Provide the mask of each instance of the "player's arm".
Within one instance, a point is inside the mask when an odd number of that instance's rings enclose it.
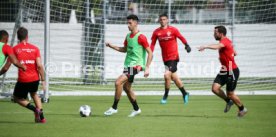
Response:
[[[125,53],[127,51],[127,47],[126,46],[122,47],[120,47],[113,45],[109,43],[106,43],[106,46],[111,48],[117,51]]]
[[[191,48],[188,43],[186,39],[184,37],[179,31],[180,30],[175,29],[175,31],[176,37],[180,39],[181,41],[185,46],[185,50],[189,53],[191,52]]]
[[[8,57],[11,63],[15,65],[17,67],[23,70],[24,72],[26,70],[26,66],[23,65],[19,62],[14,54],[8,54]]]
[[[208,49],[217,50],[222,48],[225,47],[224,44],[220,43],[218,44],[213,44],[205,46],[202,46],[198,47],[199,52],[200,51],[205,51],[203,50]]]
[[[10,67],[12,63],[8,60],[10,59],[8,59],[5,64],[0,71],[0,75],[2,75],[6,73]]]
[[[144,73],[144,77],[148,77],[149,75],[149,68],[152,61],[153,55],[151,48],[149,45],[149,44],[146,37],[145,36],[141,34],[138,38],[138,43],[143,46],[143,47],[146,51],[148,55],[147,59],[146,66]]]
[[[36,59],[37,69],[39,73],[40,77],[41,82],[42,80],[42,86],[44,92],[46,90],[45,75],[44,66],[43,65],[40,57],[37,57]]]
[[[157,36],[154,31],[151,38],[151,43],[150,47],[152,52],[153,52],[156,44],[157,38]]]
[[[9,45],[4,45],[3,49],[2,49],[4,54],[7,56],[9,61],[17,67],[23,70],[24,72],[26,69],[26,67],[19,62],[14,54],[14,52],[12,48],[13,47],[7,46]]]
[[[146,50],[147,54],[148,54],[146,66],[144,76],[147,77],[149,76],[149,68],[153,58],[153,54],[150,47],[147,47]]]

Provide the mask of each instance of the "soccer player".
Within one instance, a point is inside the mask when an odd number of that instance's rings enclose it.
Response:
[[[109,116],[114,114],[118,112],[117,106],[121,96],[123,90],[125,91],[134,109],[129,116],[129,117],[133,117],[141,113],[141,110],[138,105],[136,99],[135,95],[132,89],[132,84],[134,80],[135,75],[139,73],[140,71],[144,71],[144,77],[148,77],[149,75],[149,67],[151,63],[152,59],[152,52],[147,41],[147,39],[138,29],[138,24],[139,18],[135,15],[128,15],[127,18],[128,29],[130,30],[130,33],[126,36],[123,47],[119,47],[111,44],[110,43],[106,43],[106,47],[107,46],[115,50],[120,52],[127,53],[126,56],[124,63],[124,74],[120,75],[117,79],[115,83],[115,93],[114,102],[111,108],[109,108],[105,113],[104,111],[104,115]],[[146,53],[148,53],[147,62],[146,59]]]
[[[12,63],[16,66],[24,71],[26,70],[26,67],[23,65],[17,60],[15,55],[14,54],[12,47],[11,47],[7,44],[8,42],[9,36],[8,32],[4,30],[0,30],[0,51],[1,49],[0,56],[0,67],[2,67],[2,69],[0,71],[0,75],[1,75],[7,72],[8,69],[11,63]],[[6,64],[4,66],[4,64],[6,60]]]
[[[35,116],[35,122],[38,123],[45,123],[46,119],[44,118],[41,101],[37,93],[39,82],[42,81],[42,86],[44,91],[46,90],[45,85],[44,68],[42,64],[40,54],[40,50],[35,46],[29,43],[28,42],[28,31],[25,27],[20,27],[17,32],[17,36],[20,43],[13,48],[15,55],[19,61],[27,67],[26,71],[18,70],[18,78],[17,82],[15,86],[13,95],[16,102],[20,105],[34,112]],[[35,105],[34,107],[28,100],[26,100],[28,94],[29,92],[31,96],[34,101]]]
[[[237,95],[235,95],[234,91],[236,87],[239,76],[239,70],[237,65],[235,62],[234,57],[236,54],[231,41],[226,36],[227,31],[225,27],[223,26],[216,26],[214,30],[214,35],[215,39],[219,41],[219,43],[206,46],[202,46],[198,48],[200,52],[201,51],[205,51],[203,50],[208,49],[218,50],[219,52],[219,59],[221,63],[222,66],[220,72],[216,77],[212,86],[212,92],[224,100],[225,100],[226,104],[224,111],[226,113],[228,112],[233,104],[233,102],[235,103],[239,110],[238,115],[238,117],[243,117],[247,112],[247,110],[242,103]],[[227,97],[221,87],[225,85],[226,83],[226,87]]]
[[[163,61],[165,66],[165,71],[164,75],[165,83],[165,92],[162,99],[160,103],[162,104],[166,104],[170,88],[171,82],[172,79],[181,92],[183,96],[184,104],[187,104],[188,102],[189,97],[189,93],[185,91],[184,86],[181,80],[178,76],[176,72],[177,70],[177,64],[179,61],[179,56],[178,49],[177,38],[181,40],[181,41],[185,46],[185,48],[188,53],[192,51],[186,40],[181,34],[178,30],[177,28],[168,25],[169,19],[168,21],[168,16],[165,14],[161,14],[159,17],[159,22],[161,26],[154,31],[152,35],[152,37],[151,48],[153,52],[157,39],[158,39],[161,48]]]

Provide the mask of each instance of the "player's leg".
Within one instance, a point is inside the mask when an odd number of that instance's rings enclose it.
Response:
[[[30,94],[32,98],[34,101],[36,108],[35,114],[36,120],[34,120],[38,123],[45,123],[46,121],[46,120],[43,113],[42,105],[41,100],[40,98],[36,92],[30,92]]]
[[[224,91],[220,88],[226,84],[228,79],[227,72],[222,72],[222,71],[218,74],[217,74],[216,78],[214,80],[212,87],[212,92],[225,101],[226,101],[227,104],[230,100],[226,95]]]
[[[166,104],[167,102],[167,100],[170,88],[171,82],[171,74],[172,74],[169,70],[165,70],[164,76],[165,84],[164,82],[165,87],[165,91],[160,103],[162,104]]]
[[[127,81],[124,85],[124,90],[126,93],[128,97],[128,98],[132,105],[134,110],[133,110],[129,116],[129,117],[133,117],[141,113],[141,110],[138,105],[135,94],[132,89],[132,82]]]
[[[35,116],[36,119],[34,120],[38,123],[45,123],[46,121],[46,119],[44,117],[42,106],[41,100],[37,93],[39,84],[39,81],[36,81],[28,83],[28,90],[31,96],[31,97],[34,101],[36,107]]]
[[[28,83],[23,83],[17,82],[15,86],[14,92],[13,94],[15,102],[16,102],[23,107],[25,107],[30,110],[34,112],[35,116],[35,121],[38,121],[40,119],[39,116],[36,115],[37,111],[36,107],[31,104],[27,99],[28,92],[27,92],[29,88],[30,87]]]
[[[244,116],[247,112],[247,110],[242,103],[240,99],[234,92],[236,88],[238,79],[239,77],[239,69],[237,68],[238,69],[234,69],[230,75],[228,75],[227,88],[226,86],[227,91],[227,95],[235,104],[238,108],[239,109],[238,116],[239,117],[240,117]]]
[[[227,102],[230,100],[226,95],[224,91],[221,89],[222,85],[218,83],[213,83],[212,88],[212,92],[219,97]]]
[[[240,99],[234,92],[235,91],[227,91],[227,96],[234,102],[237,107],[238,107],[239,111],[237,116],[239,117],[243,117],[247,112],[247,110],[242,103]]]
[[[225,113],[227,113],[230,109],[233,104],[232,100],[229,99],[229,97],[227,97],[225,93],[221,88],[223,86],[227,83],[228,77],[226,72],[220,72],[216,77],[212,86],[212,92],[222,99],[226,102],[226,106],[224,110]]]
[[[30,110],[34,112],[36,111],[35,105],[34,107],[27,99],[28,93],[27,91],[28,85],[23,83],[17,82],[14,89],[13,95],[14,99],[16,102],[17,103],[23,107],[25,107]]]
[[[167,100],[170,88],[171,83],[171,79],[172,69],[171,71],[172,67],[172,61],[166,61],[168,62],[164,62],[165,68],[164,78],[165,82],[164,84],[165,86],[165,91],[160,103],[162,104],[166,104],[167,102]]]
[[[189,93],[185,91],[187,90],[184,89],[184,86],[181,80],[178,76],[176,72],[175,72],[173,73],[172,74],[172,79],[181,92],[183,97],[184,103],[184,104],[188,103],[189,97]]]
[[[128,77],[124,74],[123,74],[121,75],[117,78],[117,79],[115,83],[115,92],[114,101],[112,107],[110,108],[105,112],[103,113],[106,115],[111,115],[118,112],[117,107],[118,104],[122,93],[123,88],[123,84],[127,81]]]

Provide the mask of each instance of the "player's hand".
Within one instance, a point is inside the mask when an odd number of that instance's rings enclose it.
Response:
[[[205,50],[205,46],[200,46],[199,48],[198,46],[198,51],[202,51],[201,52]]]
[[[107,47],[111,47],[111,44],[108,42],[105,43]]]
[[[24,64],[22,70],[25,71],[27,70],[25,69],[27,69],[25,65]]]
[[[187,43],[185,46],[185,51],[186,49],[187,53],[190,53],[191,52],[191,48]]]
[[[146,77],[146,79],[149,75],[149,68],[147,66],[144,72],[144,77]]]
[[[234,49],[234,56],[237,56],[237,53]]]

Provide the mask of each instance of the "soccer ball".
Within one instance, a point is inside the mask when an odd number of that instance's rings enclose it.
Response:
[[[81,117],[87,117],[91,115],[91,107],[88,105],[84,105],[80,106],[79,112]]]

